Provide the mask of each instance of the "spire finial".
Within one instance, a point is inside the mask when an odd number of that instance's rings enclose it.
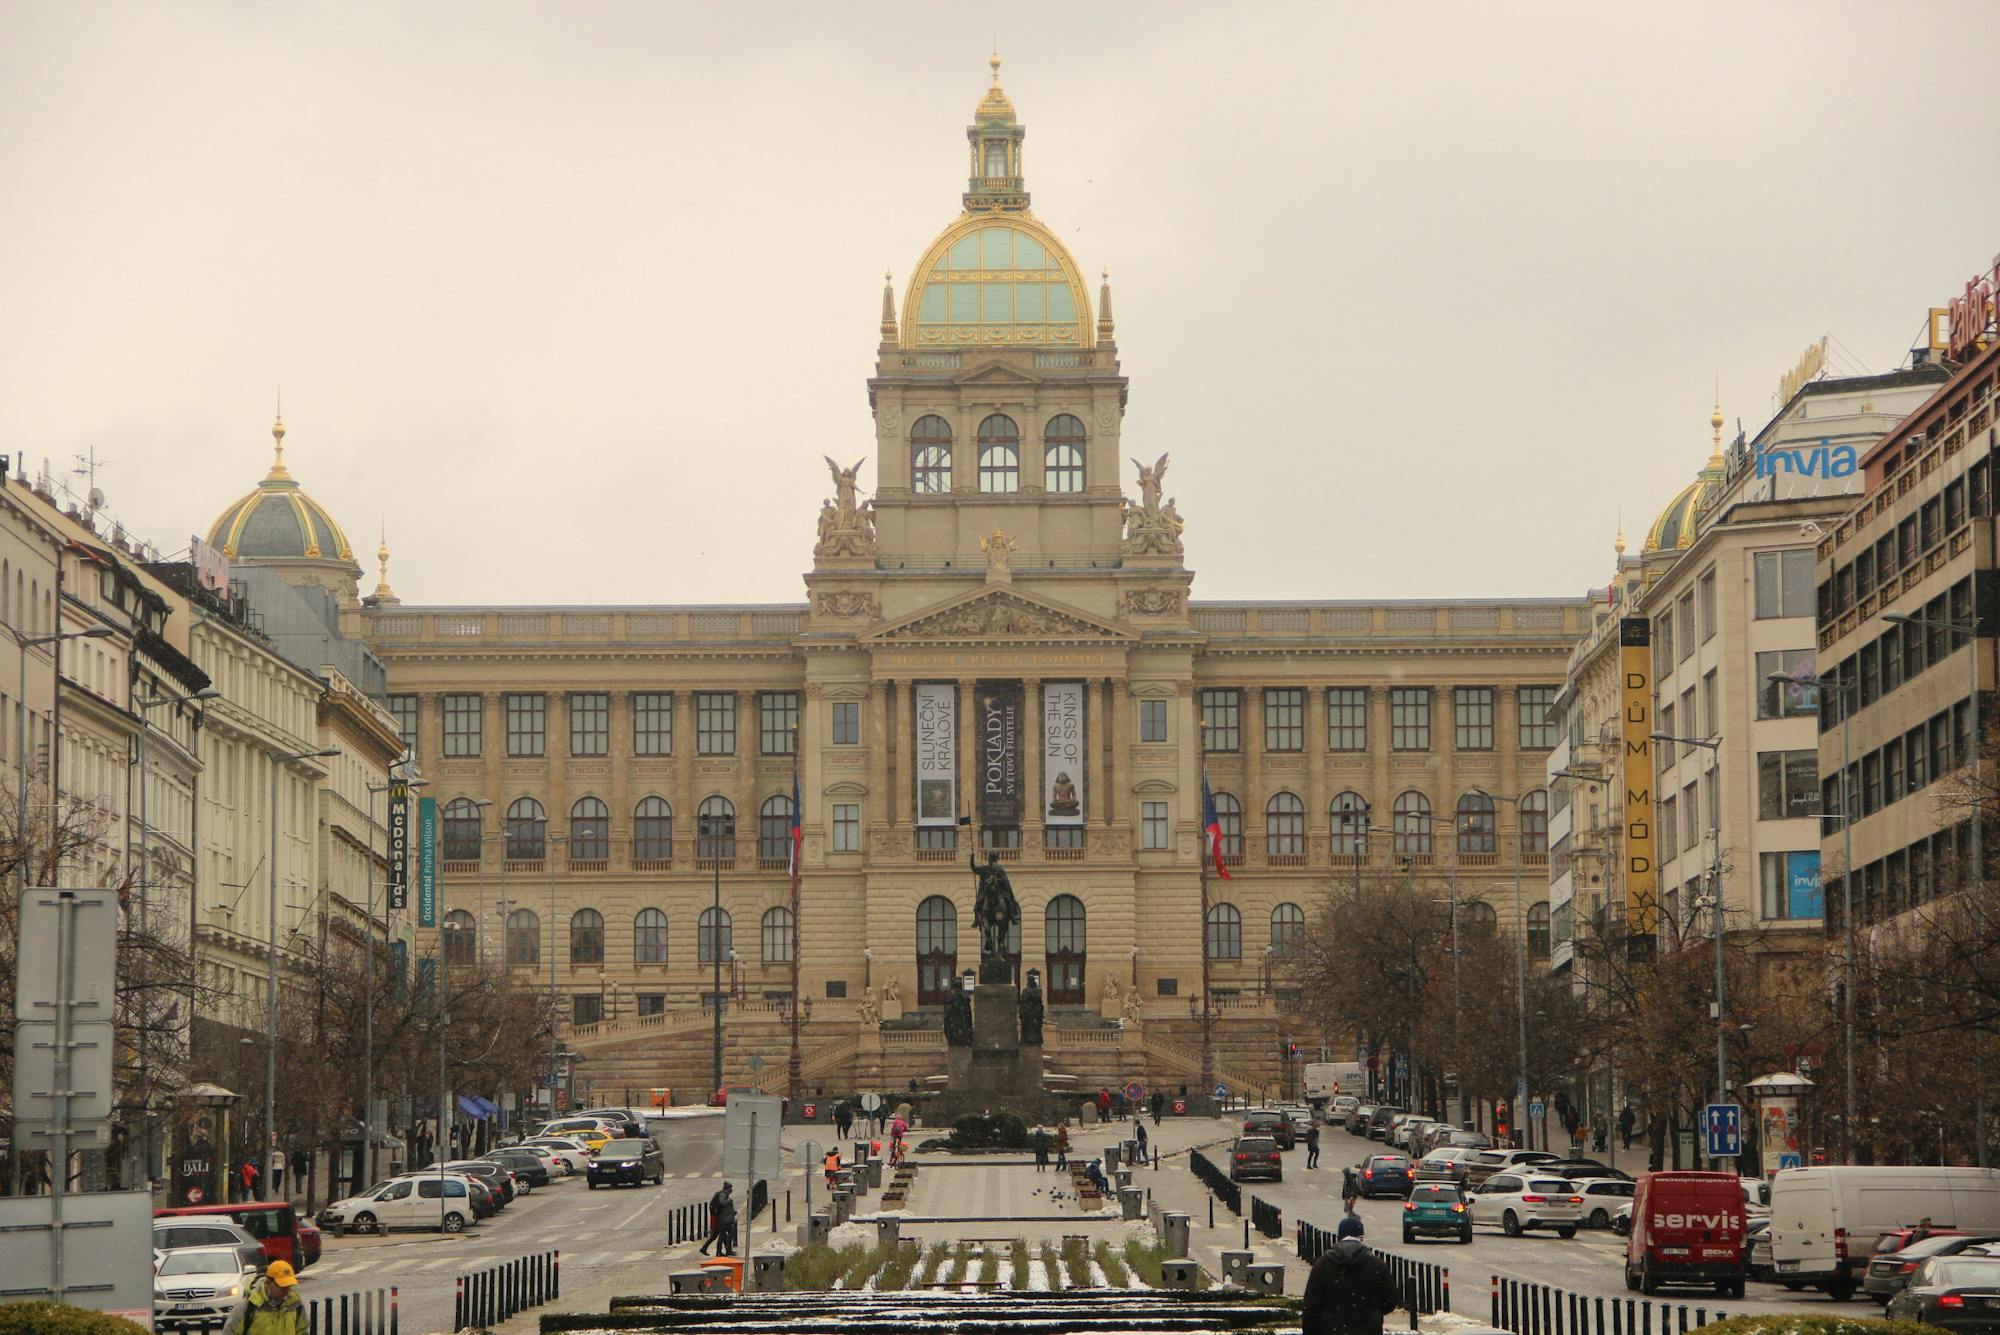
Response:
[[[883,344],[892,344],[898,341],[899,335],[896,315],[894,307],[892,272],[885,268],[882,299],[880,332]]]
[[[393,603],[399,601],[388,582],[387,567],[390,553],[386,540],[386,519],[381,524],[381,534],[377,552],[379,573],[379,582],[373,596],[377,603]]]
[[[1719,397],[1719,373],[1716,378],[1715,400],[1710,420],[1712,431],[1712,452],[1708,467],[1715,469],[1724,468],[1724,462],[1721,441],[1725,418],[1720,408]]]
[[[1617,510],[1617,534],[1614,545],[1614,549],[1617,556],[1622,558],[1627,546],[1622,526],[1622,506]]]
[[[1100,342],[1109,341],[1115,336],[1115,323],[1113,313],[1111,290],[1109,285],[1108,265],[1102,271],[1097,328],[1097,337]]]
[[[274,441],[274,461],[265,481],[274,481],[287,480],[289,475],[283,459],[284,441],[286,430],[282,417],[282,394],[281,387],[278,392],[276,409],[271,433]]]

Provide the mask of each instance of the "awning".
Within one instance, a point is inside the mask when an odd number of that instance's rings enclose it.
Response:
[[[482,1097],[458,1095],[455,1100],[460,1111],[472,1120],[485,1120],[495,1115],[498,1111],[498,1105]]]

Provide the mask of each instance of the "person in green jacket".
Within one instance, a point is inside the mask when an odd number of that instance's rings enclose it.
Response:
[[[221,1335],[308,1335],[308,1314],[298,1291],[296,1274],[291,1264],[283,1260],[274,1260],[268,1266],[264,1275],[253,1284],[224,1327]]]

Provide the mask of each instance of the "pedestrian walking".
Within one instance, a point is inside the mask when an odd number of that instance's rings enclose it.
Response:
[[[725,1204],[733,1210],[733,1185],[725,1182],[723,1186],[711,1196],[709,1204],[709,1230],[698,1251],[707,1255],[712,1244],[716,1246],[718,1255],[723,1253],[722,1220]]]
[[[242,1201],[256,1201],[259,1171],[254,1157],[243,1161],[240,1174],[242,1190]]]
[[[1602,1113],[1594,1120],[1594,1150],[1598,1153],[1604,1153],[1607,1147],[1607,1125]]]
[[[1356,1202],[1360,1196],[1359,1178],[1352,1167],[1343,1168],[1342,1196],[1344,1209],[1347,1216],[1355,1216]]]
[[[846,1139],[849,1135],[852,1119],[852,1114],[847,1103],[843,1100],[836,1105],[833,1113],[835,1126],[837,1134],[841,1139]]]
[[[1070,1146],[1070,1140],[1066,1122],[1059,1122],[1055,1134],[1055,1151],[1056,1157],[1054,1166],[1057,1171],[1064,1171],[1068,1165],[1068,1153]]]
[[[1101,1122],[1109,1122],[1112,1104],[1112,1097],[1108,1088],[1102,1086],[1097,1096],[1098,1115]]]
[[[726,1184],[717,1216],[716,1227],[718,1254],[731,1256],[738,1255],[738,1215],[737,1206],[732,1193]]]
[[[1135,1116],[1136,1142],[1141,1162],[1145,1161],[1148,1157],[1148,1135],[1144,1121]]]
[[[1046,1128],[1038,1123],[1032,1132],[1032,1144],[1037,1172],[1047,1171],[1049,1164],[1050,1137]]]
[[[1150,1097],[1150,1109],[1153,1122],[1156,1127],[1160,1125],[1165,1105],[1165,1096],[1161,1091],[1155,1090]]]
[[[1305,1136],[1305,1145],[1307,1150],[1306,1169],[1316,1169],[1320,1152],[1320,1130],[1318,1122],[1310,1123]]]
[[[1620,1110],[1617,1123],[1621,1141],[1621,1148],[1631,1150],[1633,1132],[1637,1116],[1628,1101]]]
[[[273,1260],[266,1268],[265,1273],[252,1283],[224,1325],[222,1335],[308,1335],[308,1315],[297,1288],[297,1281],[293,1266],[284,1260]]]
[[[1365,1247],[1361,1218],[1350,1214],[1339,1221],[1336,1243],[1314,1263],[1306,1285],[1301,1315],[1301,1335],[1382,1335],[1385,1316],[1400,1306],[1400,1295],[1386,1265]]]

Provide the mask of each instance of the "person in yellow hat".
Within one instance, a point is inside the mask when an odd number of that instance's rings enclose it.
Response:
[[[298,1290],[294,1266],[283,1260],[273,1260],[267,1267],[263,1276],[253,1283],[223,1329],[222,1335],[308,1335],[308,1315]]]

